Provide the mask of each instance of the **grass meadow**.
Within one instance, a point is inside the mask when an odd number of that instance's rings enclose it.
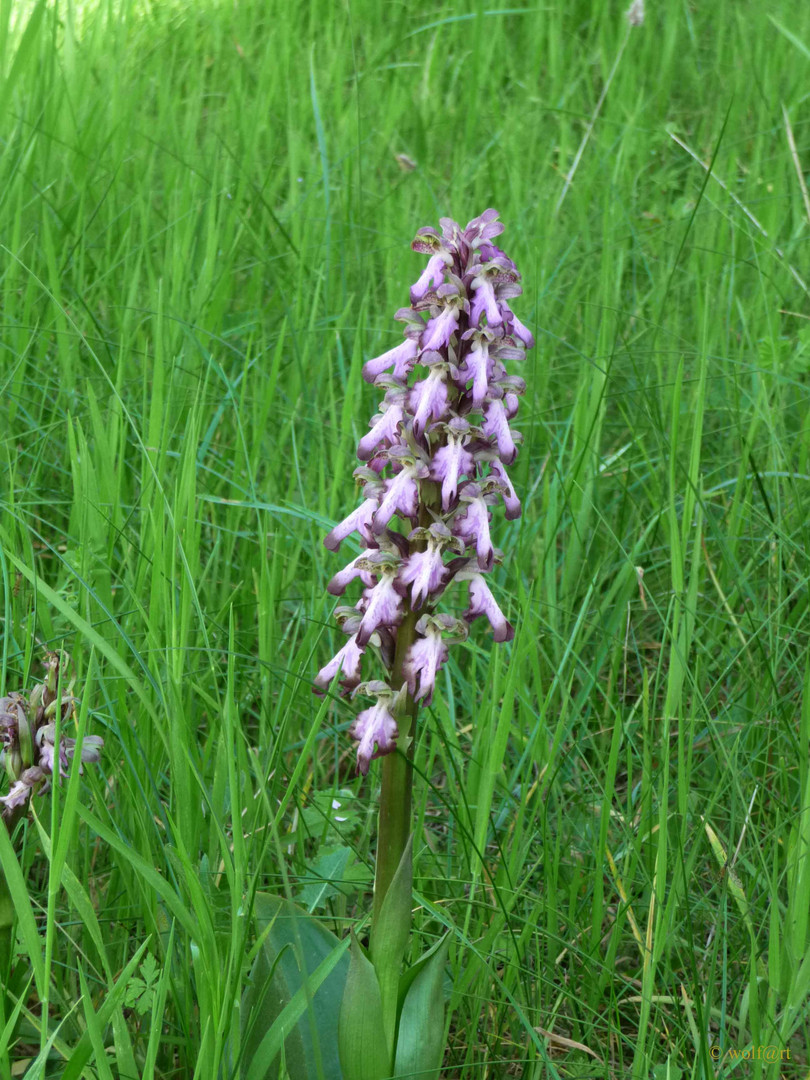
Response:
[[[513,306],[538,339],[522,371],[529,385],[517,422],[525,441],[512,476],[525,510],[519,523],[496,518],[497,595],[517,629],[513,643],[494,647],[484,626],[452,651],[416,748],[415,930],[420,952],[449,926],[447,1079],[806,1077],[810,1068],[810,610],[808,606],[810,489],[810,6],[786,0],[648,0],[644,26],[629,26],[624,3],[364,0],[27,3],[0,2],[0,561],[2,693],[31,684],[45,648],[72,654],[86,730],[106,739],[101,763],[44,799],[0,854],[16,910],[16,950],[27,973],[0,1015],[0,1077],[259,1079],[241,1056],[240,1001],[257,947],[251,911],[257,892],[286,893],[342,936],[370,906],[379,765],[358,779],[348,730],[356,707],[312,694],[312,678],[339,642],[325,583],[344,563],[321,545],[324,533],[355,506],[354,451],[380,396],[360,379],[361,363],[400,341],[394,317],[425,262],[408,248],[417,227],[497,208],[507,228],[501,243],[523,272],[524,294]]]

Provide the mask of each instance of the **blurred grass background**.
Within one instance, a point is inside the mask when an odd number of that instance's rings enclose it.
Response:
[[[376,781],[355,779],[348,731],[353,706],[312,697],[311,680],[337,641],[324,584],[343,563],[322,548],[322,534],[355,505],[354,448],[377,404],[359,366],[399,340],[393,316],[422,267],[408,245],[417,227],[497,207],[507,227],[502,244],[524,273],[524,296],[514,307],[537,336],[518,424],[526,440],[512,476],[525,508],[521,522],[495,524],[507,558],[496,579],[518,632],[512,645],[493,647],[482,628],[452,658],[417,748],[417,920],[422,946],[453,925],[447,1077],[729,1076],[710,1050],[777,1044],[806,1073],[810,979],[810,715],[808,579],[810,302],[808,296],[810,7],[789,2],[649,0],[644,26],[629,27],[622,3],[545,5],[274,2],[27,4],[0,2],[0,445],[0,571],[3,591],[2,692],[30,683],[43,647],[69,649],[105,756],[62,821],[67,870],[54,864],[33,824],[20,842],[31,897],[19,942],[38,978],[23,998],[23,1024],[0,1075],[217,1077],[228,1065],[252,941],[248,915],[254,890],[287,891],[340,931],[369,907]],[[782,1065],[751,1062],[752,1076],[777,1076]]]

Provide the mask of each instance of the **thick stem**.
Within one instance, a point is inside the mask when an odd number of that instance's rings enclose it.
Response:
[[[373,936],[383,901],[400,862],[411,831],[412,781],[412,761],[415,736],[417,704],[408,693],[402,715],[398,717],[399,738],[397,751],[383,757],[381,790],[378,823],[378,837],[372,924],[371,932]],[[416,635],[415,628],[418,616],[408,605],[405,616],[397,631],[397,642],[391,680],[392,689],[398,689],[404,681],[403,666],[407,652]],[[403,752],[399,747],[407,744],[407,751]]]
[[[378,840],[371,935],[373,936],[383,901],[400,862],[411,831],[413,756],[416,737],[418,703],[408,693],[402,714],[398,719],[399,733],[397,751],[383,758],[380,804],[378,820]],[[420,613],[411,609],[410,602],[406,600],[404,617],[397,630],[396,646],[390,681],[391,688],[396,691],[405,683],[404,664],[409,649],[416,637],[416,626]],[[422,481],[420,485],[419,524],[423,529],[429,526],[440,506],[440,487],[432,481]],[[414,544],[414,550],[423,549],[423,541]]]

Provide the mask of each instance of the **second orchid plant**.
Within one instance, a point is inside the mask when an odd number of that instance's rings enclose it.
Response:
[[[363,490],[362,504],[328,534],[324,545],[336,551],[344,539],[356,533],[364,550],[330,581],[329,592],[339,596],[357,579],[363,589],[356,604],[337,607],[337,619],[348,641],[315,678],[321,692],[334,685],[342,695],[371,697],[373,704],[359,712],[350,733],[357,742],[357,768],[365,775],[373,758],[383,757],[373,912],[368,953],[355,939],[340,1019],[340,1055],[345,1080],[384,1080],[391,1076],[438,1077],[443,1051],[442,976],[446,953],[440,946],[403,974],[401,970],[410,930],[412,758],[419,704],[429,705],[450,644],[466,639],[471,621],[485,615],[497,643],[510,640],[514,633],[487,584],[487,576],[501,557],[489,538],[493,510],[502,505],[508,520],[518,518],[522,509],[506,470],[516,458],[519,436],[511,427],[525,382],[507,371],[506,362],[521,360],[534,340],[508,303],[521,293],[520,276],[513,261],[493,243],[504,228],[491,208],[462,228],[451,219],[441,218],[441,233],[430,227],[420,229],[411,247],[430,258],[410,292],[411,304],[394,315],[403,325],[404,341],[363,366],[363,377],[384,392],[380,408],[356,453],[363,464],[354,472]],[[459,614],[439,606],[459,593],[466,589],[466,609]]]

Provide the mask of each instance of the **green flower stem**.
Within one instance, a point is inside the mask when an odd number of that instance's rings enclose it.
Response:
[[[378,840],[371,934],[373,938],[383,901],[400,862],[411,832],[413,757],[416,735],[418,703],[408,694],[401,715],[397,717],[399,732],[396,752],[383,757],[380,803],[378,822]],[[404,606],[405,614],[398,628],[396,646],[390,684],[396,692],[405,681],[404,664],[408,651],[416,637],[416,626],[420,613],[413,611],[406,599]],[[431,481],[422,481],[420,488],[419,525],[424,528],[430,525],[441,506],[440,485]],[[415,545],[416,550],[426,547],[423,540]]]
[[[399,865],[411,831],[412,781],[413,772],[412,763],[415,736],[417,704],[408,693],[402,714],[397,717],[399,733],[397,751],[383,757],[381,791],[378,824],[378,839],[371,934],[373,938],[383,900]],[[391,686],[396,689],[404,683],[403,666],[408,649],[416,637],[415,629],[419,614],[408,608],[397,632],[397,642],[392,674]]]

